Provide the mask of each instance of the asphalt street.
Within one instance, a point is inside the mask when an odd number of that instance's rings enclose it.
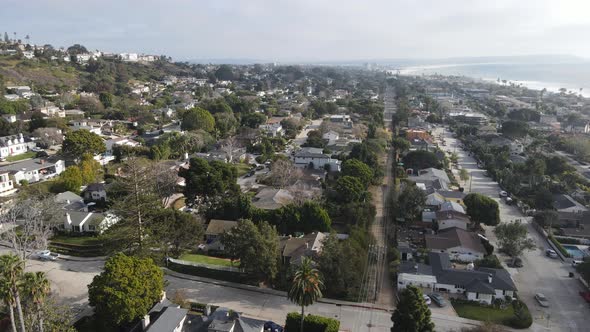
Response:
[[[546,240],[530,225],[531,217],[526,217],[514,206],[507,205],[498,197],[501,189],[497,183],[484,175],[485,170],[478,169],[475,159],[470,156],[460,148],[460,142],[452,137],[452,133],[444,130],[444,138],[447,145],[442,147],[447,151],[457,153],[459,157],[459,166],[468,170],[472,178],[470,183],[465,186],[467,192],[471,185],[471,191],[484,194],[499,202],[501,222],[507,222],[519,219],[526,223],[529,230],[529,237],[534,239],[537,246],[535,250],[525,252],[522,257],[523,263],[523,268],[510,268],[506,266],[507,256],[496,253],[512,276],[517,287],[520,298],[527,304],[534,318],[534,323],[530,330],[539,331],[589,331],[588,320],[590,309],[578,293],[583,288],[576,278],[569,278],[568,273],[574,271],[569,262],[549,258],[544,255],[544,250],[550,248]],[[541,308],[534,299],[534,294],[541,292],[550,300],[550,308]],[[495,246],[496,240],[493,231],[493,227],[486,227],[486,236]],[[437,128],[434,132],[436,137],[443,132],[442,128]]]

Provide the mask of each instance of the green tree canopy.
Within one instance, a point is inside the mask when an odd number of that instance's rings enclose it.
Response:
[[[426,200],[426,195],[424,191],[417,187],[414,183],[409,183],[411,184],[406,185],[398,199],[400,214],[404,217],[407,222],[412,222],[420,219],[421,213],[424,207]]]
[[[253,113],[247,113],[241,116],[241,125],[247,127],[256,129],[260,125],[265,123],[267,118],[264,114],[258,113]]]
[[[527,237],[528,232],[526,225],[517,220],[507,223],[500,224],[493,229],[498,241],[498,245],[501,251],[514,258],[520,256],[524,250],[531,250],[536,247],[534,240]]]
[[[502,126],[501,130],[502,134],[508,137],[513,138],[520,138],[525,137],[528,133],[529,128],[527,123],[522,121],[516,121],[510,120],[502,123]]]
[[[500,221],[499,208],[498,203],[490,197],[481,194],[475,193],[470,193],[463,200],[467,208],[467,213],[470,217],[473,222],[478,223],[483,223],[487,225],[492,226],[498,225]]]
[[[434,332],[434,324],[431,320],[431,313],[423,298],[423,294],[421,290],[414,286],[409,286],[402,291],[401,291],[399,303],[391,318],[394,325],[391,329],[391,332]]]
[[[77,166],[69,166],[64,172],[60,174],[59,181],[59,185],[61,190],[74,192],[75,193],[80,193],[80,188],[83,184],[83,178],[82,174],[80,170]]]
[[[190,160],[189,169],[181,169],[179,175],[185,178],[186,182],[184,193],[190,203],[208,201],[212,198],[227,195],[235,194],[239,192],[239,188],[237,184],[237,170],[233,165],[218,161],[210,161],[200,158],[194,158]]]
[[[300,208],[301,221],[302,225],[301,230],[305,233],[318,232],[326,232],[330,231],[331,227],[331,222],[330,218],[328,214],[321,206],[318,202],[306,201]]]
[[[106,146],[104,140],[100,136],[85,129],[79,129],[81,130],[72,131],[66,134],[65,138],[62,145],[62,151],[73,158],[80,158],[86,153],[94,155],[103,154],[106,150]]]
[[[314,303],[323,296],[322,291],[324,284],[321,279],[319,271],[312,266],[312,262],[310,258],[303,256],[301,263],[295,272],[291,287],[288,293],[288,297],[292,302],[301,306],[301,316],[300,331],[303,332],[304,314],[304,308]]]
[[[214,131],[215,127],[215,120],[213,116],[208,111],[203,109],[199,107],[196,107],[185,112],[182,119],[181,128],[183,130],[191,131],[200,129],[210,133]]]
[[[433,152],[423,150],[409,151],[403,158],[404,167],[407,169],[413,169],[416,173],[420,170],[433,167],[436,168],[440,168],[441,163],[437,157]]]
[[[367,193],[363,184],[358,178],[350,176],[341,176],[336,182],[334,188],[337,194],[338,199],[343,202],[347,202],[360,201],[366,197]]]
[[[178,257],[184,252],[195,248],[202,240],[204,234],[203,223],[193,214],[184,212],[174,209],[161,209],[158,214],[157,222],[153,224],[156,229],[154,232],[156,237],[160,240],[162,247],[167,251],[170,247],[172,257]]]
[[[536,212],[533,218],[533,221],[537,223],[539,226],[544,227],[550,227],[553,225],[557,225],[557,224],[559,220],[559,215],[557,211],[551,210],[542,210],[544,211],[540,211]]]
[[[95,314],[103,320],[109,322],[114,326],[131,322],[146,315],[156,302],[161,298],[164,287],[164,279],[162,270],[150,259],[144,259],[127,256],[121,253],[117,253],[106,261],[103,272],[95,277],[88,287],[89,302],[95,309]]]
[[[361,161],[357,159],[348,159],[342,163],[342,175],[347,176],[352,176],[358,178],[367,188],[373,179],[374,175],[373,170],[366,164]]]

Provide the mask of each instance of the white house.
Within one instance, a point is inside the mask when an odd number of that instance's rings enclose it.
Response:
[[[4,172],[8,172],[13,176],[15,181],[19,183],[24,180],[28,181],[29,183],[43,181],[57,176],[63,172],[65,168],[64,160],[58,160],[54,162],[46,161],[48,160],[38,158],[36,159],[31,159],[7,165],[0,166],[0,173]]]
[[[17,191],[14,187],[14,183],[11,179],[10,181],[9,172],[5,171],[1,173],[0,174],[0,196],[7,196],[12,194]]]
[[[457,294],[462,294],[469,300],[483,303],[490,304],[496,299],[505,299],[506,296],[510,297],[514,297],[516,287],[509,273],[504,269],[481,268],[453,269],[448,253],[441,253],[429,252],[429,261],[430,265],[409,261],[400,263],[398,274],[398,290],[405,289],[407,286],[412,285],[423,288],[425,292],[437,292]]]
[[[334,131],[329,131],[322,135],[322,139],[326,140],[328,141],[328,145],[333,145],[340,137],[338,133]]]
[[[280,123],[263,124],[259,126],[259,129],[263,132],[272,137],[275,137],[282,136],[283,132],[283,128],[281,124]]]
[[[3,114],[2,117],[3,118],[10,123],[14,123],[18,120],[17,119],[16,115],[12,114]]]
[[[316,169],[323,169],[331,171],[340,172],[341,170],[341,161],[337,159],[333,159],[328,155],[317,153],[301,152],[297,152],[294,157],[294,162],[295,166],[300,167],[306,167]]]
[[[482,244],[478,235],[459,228],[451,228],[440,231],[435,235],[425,235],[426,248],[433,252],[446,253],[450,255],[450,259],[465,262],[472,262],[476,260],[484,258],[486,251]]]
[[[65,111],[60,109],[59,107],[53,106],[47,106],[39,109],[40,112],[48,116],[49,117],[59,117],[64,118],[66,115]]]
[[[447,211],[437,211],[435,215],[439,226],[439,230],[444,230],[444,229],[456,227],[461,229],[466,230],[470,220],[466,214],[452,210]]]
[[[35,56],[33,51],[23,51],[23,56],[27,59],[33,59]]]
[[[29,144],[25,141],[23,136],[21,132],[21,134],[9,136],[0,137],[0,158],[4,158],[9,156],[18,155],[22,154],[28,151]]]

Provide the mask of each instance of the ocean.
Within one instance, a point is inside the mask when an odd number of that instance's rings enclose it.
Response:
[[[581,93],[584,97],[590,97],[590,62],[582,62],[578,63],[542,64],[525,64],[495,63],[445,64],[410,66],[400,68],[400,74],[405,75],[432,75],[432,74],[465,76],[488,81],[506,80],[517,84],[521,84],[531,89],[541,90],[545,87],[548,91],[557,92],[560,88],[564,88],[577,94]]]

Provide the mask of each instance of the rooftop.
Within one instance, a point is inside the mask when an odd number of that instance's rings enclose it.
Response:
[[[238,225],[238,221],[222,220],[216,219],[212,219],[209,223],[206,230],[205,234],[208,235],[217,235],[221,234],[230,230]]]
[[[477,252],[484,253],[486,252],[477,234],[469,232],[459,228],[454,227],[442,230],[436,235],[425,235],[426,248],[430,249],[443,250],[460,246]]]

